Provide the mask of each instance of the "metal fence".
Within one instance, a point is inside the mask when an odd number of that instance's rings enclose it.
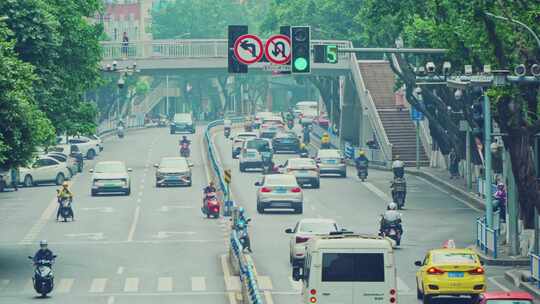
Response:
[[[538,288],[540,288],[540,256],[530,253],[530,267],[531,277],[536,281],[537,287]]]
[[[98,125],[96,133],[101,136],[115,131],[117,130],[119,120],[116,118],[108,119],[103,121]],[[137,128],[144,127],[144,116],[140,117],[128,117],[125,119],[123,119],[126,129],[133,128]]]
[[[238,269],[239,276],[241,281],[243,298],[246,304],[264,304],[261,295],[255,275],[253,262],[244,255],[243,249],[235,230],[232,230],[230,237],[230,258],[234,268]],[[224,197],[228,197],[228,189],[226,186],[224,178],[223,169],[219,164],[215,155],[216,151],[213,144],[210,132],[213,128],[223,125],[223,120],[217,120],[209,123],[205,131],[204,138],[206,142],[209,156],[213,171],[217,178]],[[238,123],[243,122],[244,118],[233,118],[229,120],[233,123]]]
[[[497,211],[494,215],[494,228],[487,227],[485,216],[476,219],[476,241],[477,245],[486,255],[490,255],[496,259],[498,254],[498,242],[500,234],[499,224],[499,214]]]

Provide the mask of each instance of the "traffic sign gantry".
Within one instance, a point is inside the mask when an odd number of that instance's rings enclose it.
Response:
[[[280,65],[286,64],[290,61],[291,53],[291,45],[290,38],[285,35],[277,34],[279,35],[274,35],[269,38],[266,42],[265,47],[265,54],[267,59],[272,63]]]
[[[257,36],[249,34],[245,34],[237,38],[234,45],[234,54],[237,60],[245,64],[252,64],[258,62],[262,57],[264,48],[261,39]]]
[[[224,169],[224,179],[227,184],[229,184],[231,181],[232,180],[231,171],[230,169],[226,169],[225,171]]]

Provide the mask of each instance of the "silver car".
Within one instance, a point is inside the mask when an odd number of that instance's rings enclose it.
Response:
[[[308,240],[315,235],[326,234],[333,232],[338,232],[342,230],[338,225],[335,220],[331,219],[317,218],[304,218],[297,223],[294,228],[287,228],[284,233],[291,234],[290,243],[290,263],[293,265],[303,265],[303,261],[305,256],[305,248]]]
[[[336,149],[320,149],[317,153],[316,159],[315,159],[319,167],[320,174],[338,174],[342,177],[347,177],[347,167],[343,155],[341,151]]]
[[[192,175],[190,167],[192,166],[185,157],[166,157],[161,159],[160,163],[153,166],[156,168],[156,187],[171,185],[179,185],[192,186]]]
[[[268,175],[264,175],[261,182],[256,182],[255,186],[259,187],[257,191],[257,211],[260,213],[264,213],[266,209],[291,209],[296,213],[303,214],[303,192],[293,175],[281,174],[270,174]]]
[[[287,160],[284,164],[279,167],[282,173],[291,175],[295,176],[298,183],[302,186],[309,184],[312,188],[320,188],[320,176],[319,169],[316,163],[313,159],[305,158],[292,158]]]
[[[90,172],[93,173],[92,182],[91,195],[95,196],[100,193],[123,193],[126,195],[130,195],[130,178],[128,172],[132,171],[130,168],[126,169],[125,164],[120,161],[103,161],[97,163],[94,169],[91,169]]]
[[[262,169],[263,165],[263,161],[261,153],[271,153],[272,149],[271,141],[266,139],[258,138],[245,140],[239,156],[239,168],[240,172],[244,172],[248,169]]]
[[[238,157],[241,151],[244,141],[248,140],[249,139],[257,138],[257,133],[251,132],[242,132],[237,134],[234,138],[235,139],[230,138],[233,142],[232,149],[232,157],[233,159]]]

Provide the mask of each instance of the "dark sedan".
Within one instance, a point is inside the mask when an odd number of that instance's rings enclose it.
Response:
[[[284,151],[298,153],[300,148],[300,141],[297,136],[293,133],[278,133],[272,140],[273,149],[275,153],[279,152],[280,151]]]

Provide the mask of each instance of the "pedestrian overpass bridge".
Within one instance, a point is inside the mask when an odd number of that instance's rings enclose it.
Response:
[[[203,74],[213,77],[228,75],[228,49],[228,43],[226,39],[190,39],[188,40],[166,40],[136,41],[130,42],[126,49],[121,42],[102,42],[102,63],[103,67],[117,61],[119,69],[136,64],[140,74],[154,76],[169,74],[184,75],[192,73]],[[330,75],[335,76],[342,75],[346,76],[343,103],[339,105],[341,109],[343,125],[338,140],[340,146],[344,147],[344,141],[352,142],[369,151],[372,160],[388,164],[392,158],[392,147],[371,94],[363,80],[358,61],[354,53],[340,53],[336,64],[329,64],[311,63],[311,75],[318,76]],[[137,106],[140,113],[146,113],[152,109],[166,91],[162,84],[147,96],[149,100]],[[340,48],[353,48],[352,41],[326,40],[312,40],[312,45],[336,45]],[[262,73],[271,74],[263,68],[269,64],[260,62],[249,66],[249,74]],[[376,137],[379,149],[372,151],[364,146],[366,142]],[[333,102],[339,102],[339,98],[334,97]]]
[[[135,61],[141,73],[148,74],[162,73],[173,70],[182,71],[196,71],[201,73],[208,72],[213,74],[220,73],[226,74],[228,64],[227,53],[228,41],[224,39],[191,39],[187,40],[159,40],[130,42],[127,48],[123,48],[121,42],[101,42],[103,58],[103,65],[111,64],[114,60],[118,61],[119,67],[130,65]],[[319,75],[335,75],[347,73],[350,68],[351,55],[347,54],[340,54],[338,64],[312,64],[312,73]],[[349,41],[343,41],[313,40],[312,45],[336,45],[340,48],[350,48],[353,44]],[[250,65],[250,72],[267,72],[262,69],[269,64],[260,62]]]

